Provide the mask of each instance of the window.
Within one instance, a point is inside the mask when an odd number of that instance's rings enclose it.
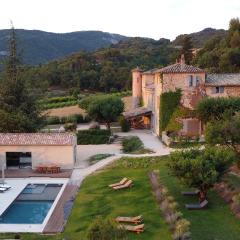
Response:
[[[190,75],[188,77],[188,86],[191,87],[193,86],[193,77],[194,76]]]
[[[224,93],[224,86],[218,86],[214,88],[214,93],[219,94]]]
[[[200,78],[201,80],[200,76],[196,76],[195,81],[195,86],[199,86],[200,84]]]

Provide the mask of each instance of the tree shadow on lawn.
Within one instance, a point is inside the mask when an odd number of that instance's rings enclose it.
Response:
[[[182,196],[181,191],[185,191],[189,189],[184,186],[174,177],[168,175],[167,167],[163,166],[160,169],[160,181],[166,186],[173,197],[175,198],[179,205],[179,209],[183,214],[184,218],[185,218],[191,222],[190,228],[192,235],[192,240],[211,240],[215,239],[220,240],[240,240],[240,220],[235,217],[232,213],[227,203],[222,200],[214,190],[209,191],[208,196],[209,204],[206,209],[198,210],[188,210],[185,208],[185,204],[199,202],[197,197]]]

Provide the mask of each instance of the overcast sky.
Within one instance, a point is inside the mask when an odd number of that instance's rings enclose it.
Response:
[[[240,0],[144,0],[1,0],[0,5],[0,29],[4,29],[9,28],[11,19],[13,21],[15,28],[35,29],[59,33],[86,30],[98,30],[130,36],[150,37],[156,39],[163,37],[173,39],[179,34],[199,31],[207,27],[220,28],[227,29],[230,19],[234,17],[240,17]]]

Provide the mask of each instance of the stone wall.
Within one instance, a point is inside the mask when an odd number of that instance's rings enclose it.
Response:
[[[224,92],[222,93],[213,93],[213,91],[215,87],[213,86],[206,86],[206,92],[207,96],[214,97],[214,98],[217,97],[240,97],[240,86],[225,86],[224,88]]]
[[[198,87],[189,87],[189,76],[192,75],[194,79],[194,77],[199,76],[200,78],[200,86],[204,85],[205,81],[205,73],[195,73],[197,74],[191,73],[175,73],[171,74],[163,74],[163,92],[174,91],[176,91],[176,89],[181,89],[182,91],[182,95],[181,102],[184,107],[192,109],[195,107],[191,104],[193,99],[198,93],[199,89]]]

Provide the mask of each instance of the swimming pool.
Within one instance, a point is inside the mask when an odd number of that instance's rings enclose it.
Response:
[[[0,224],[41,224],[44,220],[48,213],[54,201],[62,186],[62,184],[28,184],[25,188],[10,206],[0,217]]]

